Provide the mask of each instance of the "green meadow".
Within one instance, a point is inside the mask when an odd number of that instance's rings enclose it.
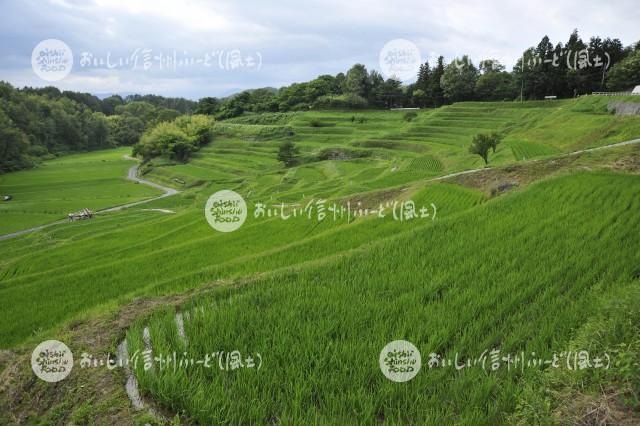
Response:
[[[0,195],[12,195],[12,200],[8,202],[0,202],[0,235],[65,218],[67,214],[86,208],[97,210],[159,195],[159,192],[144,185],[138,185],[126,180],[127,170],[135,163],[122,157],[131,150],[119,148],[115,150],[101,151],[85,154],[75,154],[44,162],[34,170],[22,171],[0,175]]]
[[[581,154],[574,168],[537,176],[499,196],[438,177],[485,166],[480,158],[467,152],[472,136],[482,132],[501,132],[505,139],[490,156],[489,167],[507,171],[535,160],[552,166],[566,153],[640,138],[640,118],[615,116],[606,111],[607,98],[587,97],[551,102],[467,102],[419,112],[409,121],[405,111],[318,111],[248,115],[215,124],[215,140],[183,165],[158,159],[140,168],[144,178],[180,190],[178,194],[84,221],[63,224],[0,242],[0,309],[9,321],[0,322],[0,349],[20,348],[68,329],[81,319],[96,318],[138,299],[180,294],[209,285],[208,294],[137,317],[125,333],[130,351],[144,351],[143,330],[149,328],[154,353],[202,355],[218,351],[262,354],[262,368],[224,371],[194,367],[186,370],[135,369],[142,393],[172,413],[200,424],[369,424],[373,423],[452,424],[554,423],[554,415],[573,399],[611,388],[623,395],[626,409],[637,413],[640,384],[639,280],[640,274],[640,149],[633,145]],[[125,160],[126,148],[62,157],[34,169],[0,176],[0,194],[11,193],[15,199],[0,204],[0,235],[49,222],[85,207],[96,210],[158,195],[157,190],[125,180],[132,161]],[[476,357],[493,348],[512,354],[523,352],[546,357],[570,349],[612,354],[615,362],[610,370],[585,371],[560,377],[544,368],[486,371],[482,369],[428,368],[429,355]],[[385,203],[412,201],[419,208],[436,206],[438,215],[402,221],[386,216],[307,218],[253,217],[254,205],[308,204],[318,201],[374,209]],[[241,193],[250,209],[246,222],[237,231],[222,234],[209,227],[202,210],[210,194],[226,188]],[[409,383],[395,383],[384,378],[377,361],[381,350],[390,340],[410,340],[422,352],[423,368]],[[301,164],[286,169],[276,160],[278,146],[287,139],[299,146]],[[185,340],[179,334],[174,315],[183,313]],[[542,396],[544,387],[557,389],[557,393]]]

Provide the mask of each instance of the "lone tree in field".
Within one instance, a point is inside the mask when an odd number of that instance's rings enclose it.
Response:
[[[502,137],[496,133],[492,133],[490,134],[476,134],[473,138],[471,146],[469,148],[469,152],[473,154],[479,155],[484,161],[486,166],[488,163],[489,150],[492,149],[495,154],[497,145],[501,142]]]
[[[489,151],[493,146],[491,138],[485,134],[481,133],[474,136],[468,151],[472,154],[479,155],[484,160],[484,164],[489,164]]]
[[[291,140],[287,140],[280,145],[278,154],[277,159],[284,163],[285,167],[292,167],[298,163],[298,158],[299,150]]]

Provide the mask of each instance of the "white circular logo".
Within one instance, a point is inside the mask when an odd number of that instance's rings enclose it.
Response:
[[[34,72],[42,79],[48,81],[58,81],[64,78],[70,73],[73,66],[73,55],[69,46],[61,40],[53,39],[49,39],[39,42],[32,52],[31,62]]]
[[[420,51],[416,44],[406,39],[395,39],[386,43],[379,53],[379,65],[383,75],[387,78],[395,78],[405,83],[416,79],[422,60]]]
[[[418,349],[410,342],[403,340],[396,340],[387,344],[382,350],[379,357],[379,365],[384,375],[390,380],[397,382],[405,382],[411,380],[417,375],[421,368],[421,355]]]
[[[57,382],[62,380],[69,375],[73,367],[73,356],[71,350],[62,342],[55,340],[48,340],[39,344],[32,353],[31,361],[32,369],[38,378],[48,382]]]
[[[205,216],[209,224],[215,229],[221,232],[231,232],[240,228],[246,219],[247,215],[247,207],[243,198],[236,192],[229,190],[221,190],[212,195],[208,200],[205,207]]]

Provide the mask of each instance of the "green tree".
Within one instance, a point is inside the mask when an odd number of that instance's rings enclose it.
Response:
[[[29,147],[28,139],[24,133],[19,129],[15,125],[9,117],[0,109],[0,173],[16,170],[29,165],[25,155]]]
[[[341,90],[335,77],[330,75],[322,75],[309,82],[305,89],[305,100],[307,103],[311,103],[322,96],[333,95],[337,95],[341,93]]]
[[[441,85],[444,92],[445,99],[450,102],[455,102],[473,100],[476,82],[478,75],[478,71],[466,54],[460,59],[455,60],[447,66],[441,79]]]
[[[369,91],[369,76],[365,66],[361,64],[356,64],[350,68],[346,75],[343,90],[346,93],[354,94],[368,99]]]
[[[607,79],[607,88],[611,90],[618,91],[633,89],[635,86],[640,84],[640,48],[638,48],[623,60],[614,66],[608,74]]]
[[[389,78],[383,83],[382,88],[382,98],[386,107],[390,108],[401,105],[402,100],[403,96],[402,84],[400,81],[393,78]]]
[[[204,97],[199,100],[196,109],[196,113],[199,114],[214,115],[218,110],[220,103],[219,99],[212,97]]]
[[[369,75],[368,79],[369,91],[368,103],[374,106],[381,107],[385,106],[383,94],[384,86],[384,79],[381,74],[374,70],[372,70]]]
[[[484,161],[485,165],[488,164],[488,158],[490,149],[493,148],[495,153],[495,148],[500,140],[495,138],[495,134],[491,135],[487,134],[477,134],[473,137],[471,145],[469,148],[469,152],[473,154],[479,155]]]
[[[415,89],[412,94],[413,102],[414,104],[418,106],[423,107],[427,106],[427,96],[425,92],[421,89]]]
[[[145,125],[140,119],[132,115],[126,114],[124,115],[113,115],[109,117],[107,121],[109,130],[109,136],[111,140],[111,144],[115,146],[130,146],[138,143],[145,130]]]
[[[212,127],[214,122],[210,116],[202,115],[184,115],[171,122],[164,122],[159,124],[150,130],[144,133],[139,143],[134,146],[133,151],[133,155],[140,155],[146,163],[154,157],[163,156],[175,161],[186,162],[192,153],[200,149],[201,146],[211,142],[213,138]]]
[[[113,95],[106,98],[102,100],[102,111],[107,115],[113,115],[117,107],[124,104],[124,101],[121,96],[117,95]]]
[[[186,133],[192,142],[198,147],[206,145],[212,142],[213,138],[213,127],[215,123],[214,119],[206,115],[197,114],[195,115],[183,115],[175,120],[175,124]]]
[[[480,100],[498,100],[513,99],[516,95],[516,91],[512,74],[504,71],[504,66],[497,60],[489,59],[491,60],[485,60],[480,63],[480,68],[481,74],[476,82],[475,89],[476,98]]]
[[[195,151],[195,147],[187,134],[174,123],[161,123],[143,135],[139,144],[134,147],[134,154],[140,154],[145,162],[155,157],[164,155],[172,159],[183,162],[186,161],[191,152]]]
[[[412,95],[413,104],[417,106],[424,107],[429,105],[433,105],[433,96],[432,92],[433,88],[433,75],[429,63],[425,61],[420,67]]]
[[[586,70],[576,69],[567,69],[566,77],[568,88],[568,96],[575,96],[589,92],[588,76]],[[565,47],[568,53],[572,55],[570,59],[576,57],[574,56],[587,48],[587,46],[580,37],[577,29],[574,29]],[[537,99],[541,97],[545,94],[538,93]],[[572,67],[577,68],[575,63],[573,63]]]
[[[109,127],[107,117],[101,112],[96,112],[90,113],[86,112],[85,114],[91,115],[85,119],[86,123],[84,127],[84,131],[87,136],[87,148],[91,150],[99,149],[100,148],[111,145],[109,135]]]
[[[500,133],[492,132],[494,133],[490,133],[487,137],[489,141],[489,143],[492,149],[493,153],[495,153],[498,145],[502,142],[503,137]]]
[[[445,100],[444,95],[444,91],[441,84],[441,81],[445,71],[445,64],[443,56],[439,56],[436,65],[432,71],[430,87],[430,101],[434,107],[438,107],[444,104]],[[429,102],[429,99],[426,101]]]
[[[298,160],[299,149],[291,140],[286,140],[280,145],[277,158],[279,162],[280,161],[287,167],[291,167],[297,164]]]

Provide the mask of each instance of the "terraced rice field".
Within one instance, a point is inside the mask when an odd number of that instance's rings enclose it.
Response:
[[[416,342],[424,357],[434,352],[448,359],[477,357],[484,351],[499,348],[505,353],[534,353],[546,357],[569,346],[572,332],[597,311],[597,296],[630,285],[640,254],[640,235],[626,232],[640,225],[639,178],[611,175],[578,175],[539,184],[525,192],[500,199],[401,234],[378,239],[373,245],[302,268],[296,268],[256,280],[238,290],[223,289],[214,296],[182,307],[189,314],[184,326],[186,340],[179,337],[172,308],[139,322],[129,333],[130,348],[143,352],[142,328],[149,327],[154,354],[202,355],[216,351],[262,354],[261,370],[221,371],[217,368],[144,369],[140,363],[137,374],[144,388],[172,409],[189,413],[200,423],[267,423],[366,422],[370,420],[425,424],[495,424],[504,420],[504,413],[513,412],[521,394],[519,383],[541,373],[537,370],[486,372],[479,368],[462,371],[424,367],[416,378],[403,387],[376,373],[379,351],[387,342],[400,338]]]
[[[506,138],[490,158],[490,165],[501,165],[513,162],[547,157],[570,151],[631,139],[640,132],[637,120],[631,117],[616,117],[606,112],[605,102],[584,98],[577,101],[506,103],[478,103],[470,102],[448,106],[435,110],[420,111],[416,119],[406,122],[402,111],[369,112],[358,111],[304,112],[243,117],[225,121],[223,134],[214,147],[203,150],[188,166],[157,167],[151,174],[169,185],[174,177],[187,185],[204,181],[223,182],[239,181],[247,174],[260,177],[263,181],[255,191],[288,200],[316,194],[326,196],[339,187],[342,195],[409,183],[424,178],[483,166],[482,159],[467,152],[472,135],[484,132],[501,132]],[[285,139],[292,139],[308,159],[327,149],[347,151],[346,159],[303,164],[298,171],[311,178],[301,180],[277,169],[274,159],[278,144]],[[348,159],[363,152],[364,157]]]
[[[179,194],[80,222],[68,223],[0,242],[0,309],[9,321],[0,322],[0,347],[26,353],[45,338],[64,338],[88,323],[97,324],[129,303],[146,308],[113,334],[126,339],[131,352],[146,350],[142,331],[148,327],[153,353],[201,355],[217,351],[262,354],[261,368],[232,371],[199,368],[135,370],[143,395],[183,419],[204,424],[334,424],[357,423],[463,424],[548,423],[581,398],[600,398],[601,389],[619,396],[632,419],[639,407],[640,361],[638,267],[640,263],[638,145],[584,154],[576,160],[581,172],[560,169],[555,155],[639,137],[638,117],[617,117],[604,112],[605,100],[582,99],[556,102],[465,103],[419,112],[417,118],[406,122],[403,111],[320,111],[242,116],[216,125],[216,139],[184,165],[157,159],[144,169],[144,178],[179,189]],[[124,180],[131,162],[123,159],[124,150],[61,157],[35,170],[0,176],[0,191],[11,192],[15,200],[0,206],[1,228],[6,232],[50,220],[83,207],[96,209],[156,195],[156,191]],[[618,362],[612,370],[555,373],[543,368],[490,371],[479,369],[429,368],[430,353],[466,359],[497,347],[504,353],[534,352],[545,357],[571,348],[611,353]],[[433,178],[484,166],[481,159],[467,151],[474,133],[501,131],[505,138],[488,165],[508,169],[531,159],[543,159],[554,177],[527,176],[527,183],[499,196]],[[230,233],[214,232],[202,214],[208,197],[220,189],[233,189],[245,198],[250,212],[242,228]],[[380,370],[378,357],[383,346],[396,338],[412,341],[422,353],[422,371],[408,383],[388,381]],[[384,217],[294,217],[254,215],[256,204],[306,206],[320,201],[364,209],[386,208]],[[87,408],[71,398],[40,408],[33,420],[58,416],[64,406],[63,423]],[[301,149],[300,165],[285,169],[276,159],[279,144],[290,139]],[[429,208],[430,216],[401,221],[392,218],[393,202]],[[95,348],[68,342],[74,351],[99,350],[113,355],[118,341],[111,337],[108,344]],[[48,388],[19,382],[13,393],[27,389],[39,398]],[[183,295],[176,307],[155,301],[170,295]],[[88,383],[72,372],[70,385],[78,389]],[[179,334],[175,313],[183,313],[185,339]],[[133,416],[144,425],[149,416],[139,412]],[[0,410],[8,405],[0,396]],[[103,407],[105,419],[113,413]]]

